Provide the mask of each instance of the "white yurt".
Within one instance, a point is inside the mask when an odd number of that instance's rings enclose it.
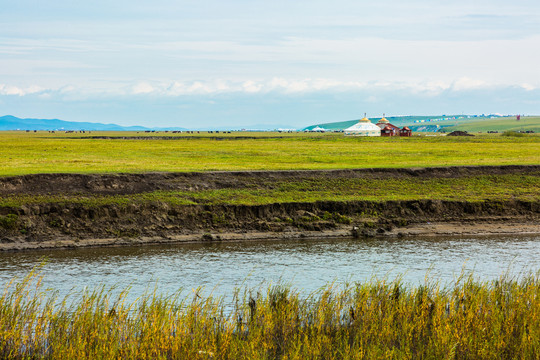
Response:
[[[367,117],[363,117],[359,122],[352,126],[344,130],[345,135],[366,136],[381,136],[381,128],[378,126],[370,122],[370,121]]]

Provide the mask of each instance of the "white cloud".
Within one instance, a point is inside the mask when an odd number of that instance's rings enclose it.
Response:
[[[59,93],[70,93],[76,91],[76,87],[72,85],[65,85],[67,86],[60,87],[58,90]]]
[[[40,93],[42,93],[46,91],[47,90],[37,85],[33,85],[26,87],[22,87],[12,86],[4,84],[0,84],[0,95],[11,95],[22,96]]]
[[[215,92],[215,88],[212,85],[212,84],[199,81],[196,81],[191,84],[187,86],[185,94],[207,94]],[[170,94],[165,93],[168,95]]]
[[[245,92],[252,93],[256,93],[261,91],[262,87],[262,85],[257,83],[256,81],[249,80],[244,82],[243,81],[242,87]]]
[[[153,86],[146,82],[140,82],[133,87],[133,94],[148,94],[154,92],[155,90]]]
[[[528,91],[531,91],[536,89],[538,88],[528,83],[524,83],[520,85],[520,87]]]
[[[486,82],[481,80],[468,78],[469,77],[462,77],[453,82],[452,86],[452,90],[457,91],[469,90],[481,88],[485,88],[489,86]]]
[[[207,81],[202,80],[184,81],[173,80],[165,81],[158,81],[142,80],[131,84],[127,83],[97,83],[92,86],[79,86],[71,84],[54,87],[46,87],[37,85],[21,86],[0,84],[0,95],[8,95],[23,96],[39,94],[48,94],[60,97],[66,100],[78,100],[96,97],[106,98],[127,97],[131,95],[167,97],[188,96],[210,96],[227,93],[264,94],[276,93],[291,94],[303,94],[323,92],[330,93],[353,93],[359,91],[371,93],[376,98],[377,94],[387,92],[401,92],[426,97],[438,96],[446,91],[459,92],[491,88],[514,88],[518,87],[527,90],[534,90],[540,87],[532,83],[524,83],[517,85],[510,83],[492,83],[479,79],[463,76],[455,79],[447,80],[408,81],[401,80],[391,81],[387,80],[377,81],[347,81],[325,78],[317,78],[291,79],[280,77],[265,79],[228,80],[222,79]]]

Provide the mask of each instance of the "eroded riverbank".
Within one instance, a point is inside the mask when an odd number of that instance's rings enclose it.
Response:
[[[540,166],[502,166],[497,167],[461,167],[406,169],[375,169],[320,171],[287,171],[123,174],[109,175],[48,174],[0,178],[0,194],[3,204],[0,208],[0,250],[10,250],[205,241],[225,241],[279,238],[360,237],[426,235],[540,233]],[[293,201],[299,192],[308,201]],[[470,188],[463,187],[470,183],[475,185]],[[371,193],[363,194],[369,188]]]

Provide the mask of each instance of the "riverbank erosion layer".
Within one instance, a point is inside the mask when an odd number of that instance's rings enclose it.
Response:
[[[498,167],[461,167],[398,169],[372,169],[321,171],[269,171],[82,175],[78,174],[42,174],[0,178],[0,249],[7,250],[38,248],[114,245],[192,241],[212,241],[277,238],[348,236],[403,236],[413,234],[540,233],[540,166],[502,166]]]

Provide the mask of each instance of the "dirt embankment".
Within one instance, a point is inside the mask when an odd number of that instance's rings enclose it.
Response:
[[[501,201],[469,202],[465,199],[461,201],[424,200],[375,202],[371,201],[352,201],[348,202],[324,201],[309,203],[280,203],[264,205],[175,205],[158,201],[126,204],[102,205],[87,205],[76,203],[27,204],[17,207],[0,207],[0,249],[7,250],[30,248],[68,247],[188,241],[208,241],[259,238],[294,238],[306,236],[396,236],[419,233],[425,234],[531,232],[540,233],[540,202],[515,200]],[[259,181],[288,180],[294,181],[324,177],[339,178],[362,177],[373,179],[393,177],[455,177],[488,174],[535,174],[540,170],[540,166],[503,166],[499,167],[463,167],[404,169],[367,169],[361,170],[177,173],[126,174],[106,175],[44,174],[0,178],[0,196],[23,194],[132,194],[161,190],[177,190],[216,189],[243,186]]]

